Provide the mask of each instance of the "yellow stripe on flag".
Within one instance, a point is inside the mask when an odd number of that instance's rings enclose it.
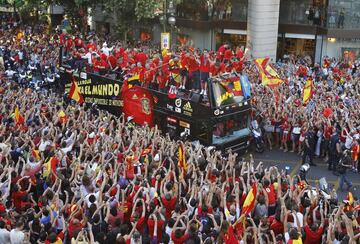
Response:
[[[242,215],[248,215],[253,210],[255,203],[255,202],[257,195],[257,187],[254,183],[251,189],[247,195],[243,205],[242,211]]]
[[[137,75],[133,75],[132,77],[128,78],[129,83],[131,81],[140,80],[140,78],[139,74],[135,74]]]
[[[85,101],[84,100],[80,92],[80,90],[74,78],[73,79],[72,83],[69,93],[69,98],[73,99],[74,100],[80,104],[81,104]]]
[[[17,124],[22,124],[24,121],[24,119],[21,115],[19,111],[19,109],[17,105],[14,112],[15,116],[15,120]]]
[[[308,103],[312,95],[312,80],[307,80],[303,91],[303,103],[306,104]]]
[[[178,162],[179,167],[183,169],[186,173],[187,167],[186,157],[185,153],[184,148],[182,144],[179,145],[178,154],[179,154],[178,157],[179,161]]]

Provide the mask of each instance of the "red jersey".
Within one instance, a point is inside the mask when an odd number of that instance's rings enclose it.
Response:
[[[158,240],[162,240],[162,230],[165,223],[163,220],[157,220],[157,238]],[[149,230],[150,237],[153,238],[154,230],[155,221],[151,218],[149,218],[147,222],[147,223]]]
[[[276,203],[276,195],[275,190],[273,184],[270,184],[268,188],[267,186],[265,189],[267,193],[269,201],[269,205],[275,205]]]
[[[75,46],[79,48],[84,48],[84,43],[82,39],[78,38],[76,38],[75,41]]]
[[[205,58],[205,57],[203,54],[200,58],[200,71],[203,72],[210,72],[210,62],[209,58]]]
[[[198,68],[200,67],[194,56],[191,56],[188,60],[188,65],[189,73],[191,73],[200,69]]]
[[[96,51],[97,49],[95,44],[93,43],[89,43],[86,45],[86,49],[89,50],[91,47],[92,51]]]
[[[171,218],[171,213],[175,208],[176,203],[177,199],[176,197],[171,198],[170,200],[166,200],[166,198],[164,197],[162,197],[161,200],[166,210],[166,218]]]
[[[108,58],[108,61],[111,66],[111,68],[115,68],[117,65],[117,60],[114,55],[110,55]]]

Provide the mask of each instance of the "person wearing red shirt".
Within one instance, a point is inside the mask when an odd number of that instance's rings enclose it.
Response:
[[[158,212],[155,213],[151,215],[150,216],[147,222],[148,227],[148,231],[151,238],[153,238],[155,237],[154,233],[155,221],[157,226],[157,231],[156,236],[157,240],[162,240],[163,228],[165,224],[164,217]]]
[[[137,211],[136,213],[136,208],[134,207],[132,212],[131,219],[131,220],[134,224],[135,222],[136,228],[139,232],[139,233],[143,235],[145,230],[146,221],[145,220],[146,208],[144,199],[137,199],[134,204],[134,206],[137,206],[140,201],[142,206],[142,211],[141,216]]]
[[[87,51],[88,50],[92,49],[91,50],[96,52],[97,51],[97,47],[95,43],[94,43],[92,39],[86,46]]]
[[[72,48],[74,44],[73,41],[73,39],[71,38],[66,38],[65,44],[67,52],[68,50],[69,52]]]
[[[110,66],[110,68],[114,70],[117,66],[117,60],[114,54],[114,52],[113,52],[109,55],[108,60],[108,62]]]
[[[66,36],[64,32],[62,32],[59,36],[59,43],[60,45],[64,45],[65,43]]]
[[[271,215],[275,214],[276,206],[276,193],[273,184],[272,185],[269,179],[265,179],[264,182],[264,188],[267,194],[268,198],[268,214]]]
[[[178,228],[176,228],[177,225],[180,219],[180,216],[175,223],[174,226],[173,231],[171,233],[171,240],[172,240],[174,244],[180,244],[184,243],[188,240],[189,236],[189,234],[187,233],[189,226],[190,221],[189,221],[186,229],[185,232]]]
[[[159,85],[159,90],[163,92],[166,92],[167,88],[169,84],[169,74],[165,73],[161,71],[159,71],[159,73],[157,77],[157,81]]]
[[[142,66],[145,66],[146,62],[148,58],[146,54],[147,53],[142,52],[138,52],[140,53],[135,54],[135,58],[136,62],[140,62]]]
[[[85,47],[84,44],[83,40],[79,37],[76,37],[74,43],[75,43],[75,47],[76,49],[80,49]]]
[[[184,52],[182,52],[180,56],[180,72],[181,80],[180,89],[185,89],[188,79],[189,74],[188,71],[188,60],[189,54]]]
[[[74,233],[78,230],[80,231],[84,226],[77,218],[73,218],[70,222],[68,227],[68,231],[69,239],[72,239],[74,235]]]
[[[308,222],[308,216],[310,209],[311,208],[307,208],[306,211],[304,218],[304,231],[306,235],[305,238],[304,244],[314,244],[321,243],[322,236],[324,232],[324,216],[323,209],[320,209],[321,223],[319,227],[318,227],[317,223],[312,223],[311,227],[309,227]]]
[[[244,51],[243,48],[244,50],[243,45],[241,48],[239,47],[236,48],[236,58],[241,61],[243,59],[244,55]]]
[[[16,209],[16,210],[20,211],[21,209],[22,198],[27,195],[30,190],[32,185],[29,183],[28,189],[25,191],[21,190],[20,181],[23,179],[20,179],[15,186],[14,186],[12,195],[11,196],[14,206]],[[29,177],[24,177],[27,178]]]
[[[211,64],[210,67],[210,75],[211,77],[219,75],[221,73],[221,69],[220,64],[219,62],[215,62]]]
[[[223,45],[219,47],[216,57],[217,59],[222,60],[224,56],[226,49],[228,49],[229,45],[228,47],[228,44],[223,44]]]
[[[227,50],[226,48],[224,55],[224,59],[228,60],[230,63],[231,58],[232,60],[233,54],[233,53],[231,49],[229,47]]]
[[[289,122],[285,119],[282,125],[281,126],[281,127],[283,131],[282,139],[281,141],[281,145],[280,149],[284,148],[284,152],[287,152],[288,151],[288,147],[287,142],[289,138],[291,126]]]
[[[190,87],[196,92],[200,92],[201,87],[200,86],[200,69],[199,71],[200,65],[200,61],[197,56],[194,56],[197,54],[192,54],[194,55],[189,56],[188,61],[188,65],[189,77],[192,82],[192,86]]]
[[[94,68],[94,72],[99,72],[99,74],[104,74],[106,69],[110,66],[107,64],[108,63],[99,57],[101,56],[97,57],[95,61],[93,62]]]

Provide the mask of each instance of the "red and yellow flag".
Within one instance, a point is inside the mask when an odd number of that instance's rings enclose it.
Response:
[[[53,172],[56,173],[56,171],[58,160],[56,157],[50,157],[48,161],[44,164],[43,176],[46,177],[50,175],[52,171]]]
[[[36,160],[40,160],[41,157],[40,156],[39,150],[32,149],[34,150],[32,150],[32,155]]]
[[[83,97],[80,92],[79,88],[74,78],[73,79],[72,83],[69,93],[69,98],[73,99],[74,100],[80,104],[82,104],[84,101]]]
[[[304,85],[303,96],[303,103],[306,104],[309,102],[312,96],[313,91],[312,84],[312,80],[308,79],[310,80],[307,80],[305,86]]]
[[[256,184],[253,184],[252,188],[248,193],[244,202],[242,210],[242,215],[246,215],[250,214],[254,207],[257,195],[257,188]]]
[[[66,123],[67,121],[67,117],[64,111],[62,110],[58,112],[58,115],[60,123]]]
[[[22,124],[24,123],[24,119],[21,115],[19,111],[19,109],[17,105],[14,112],[15,116],[15,120],[17,124]]]
[[[277,86],[283,83],[284,82],[280,77],[273,67],[269,64],[268,65],[269,58],[257,58],[259,59],[255,59],[254,62],[258,69],[261,76],[263,86]]]
[[[183,144],[180,144],[178,150],[178,166],[186,172],[187,168],[186,156],[185,153]]]

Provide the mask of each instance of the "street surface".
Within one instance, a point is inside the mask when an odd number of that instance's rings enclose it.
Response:
[[[292,176],[298,174],[301,163],[301,156],[295,153],[286,152],[285,154],[282,150],[275,149],[271,150],[266,150],[263,154],[257,153],[252,153],[256,164],[262,161],[265,167],[276,166],[280,169],[285,169],[286,165],[290,167],[289,172]],[[307,175],[308,182],[314,186],[316,181],[323,177],[325,177],[330,189],[334,186],[336,190],[340,201],[345,199],[347,193],[345,190],[344,192],[340,191],[339,182],[340,184],[340,178],[327,169],[327,164],[321,159],[314,158],[314,162],[318,165],[316,166],[311,166],[311,167]],[[348,178],[352,181],[353,185],[351,189],[354,197],[359,198],[360,196],[360,174],[348,170]],[[249,152],[244,156],[247,160],[249,157]]]

